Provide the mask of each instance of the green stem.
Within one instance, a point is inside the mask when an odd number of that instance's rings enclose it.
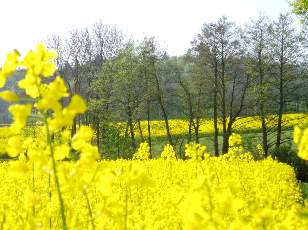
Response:
[[[47,142],[50,148],[50,153],[52,161],[52,165],[54,173],[54,178],[56,185],[57,192],[60,206],[60,210],[62,219],[62,226],[63,230],[67,230],[68,229],[67,227],[65,214],[64,209],[64,204],[61,192],[60,187],[59,179],[57,174],[56,163],[54,155],[53,147],[51,137],[49,130],[49,128],[46,116],[45,115],[45,120],[47,136]]]
[[[83,195],[84,195],[86,199],[87,205],[88,210],[91,221],[92,229],[95,230],[94,218],[93,217],[92,211],[88,197],[87,192],[85,191],[83,191]]]
[[[50,172],[48,175],[48,187],[49,191],[48,192],[49,202],[51,202],[51,195],[52,197],[51,188],[51,181]],[[51,219],[51,214],[49,217],[49,229],[51,229],[51,222],[52,224]]]
[[[34,163],[32,163],[32,190],[33,196],[35,193],[35,182],[34,167]],[[35,215],[35,206],[36,205],[32,204],[32,213],[34,217]]]

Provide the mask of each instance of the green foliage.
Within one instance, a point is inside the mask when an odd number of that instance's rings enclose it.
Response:
[[[293,7],[293,12],[298,15],[301,16],[301,22],[306,25],[308,25],[308,0],[297,0],[291,3]]]
[[[101,128],[100,133],[101,133],[100,137],[99,137],[102,142],[100,148],[100,150],[102,158],[107,159],[113,159],[122,158],[126,159],[131,158],[134,151],[131,146],[131,144],[129,136],[122,133],[120,128],[111,123],[107,123]]]
[[[308,200],[308,183],[302,183],[302,188],[303,198],[306,200]]]

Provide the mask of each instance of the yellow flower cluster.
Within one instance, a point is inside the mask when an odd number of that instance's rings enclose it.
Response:
[[[229,146],[231,147],[238,146],[242,144],[242,140],[241,135],[234,133],[233,132],[229,138]]]
[[[19,161],[12,163],[12,173],[25,172],[28,170],[30,164],[34,170],[47,173],[49,177],[53,177],[49,184],[54,181],[58,197],[62,222],[62,228],[67,230],[67,220],[62,191],[59,180],[62,175],[58,172],[57,161],[72,158],[79,158],[79,162],[75,163],[70,171],[75,175],[81,176],[83,173],[83,169],[95,165],[99,156],[97,147],[91,144],[93,133],[90,127],[83,126],[79,127],[72,138],[68,129],[69,129],[77,115],[84,113],[87,109],[85,101],[79,95],[73,95],[70,99],[68,105],[64,107],[60,101],[69,96],[63,80],[60,76],[55,76],[56,68],[54,61],[57,55],[54,51],[47,50],[43,44],[38,44],[35,50],[31,50],[21,61],[19,52],[15,51],[8,55],[6,60],[0,71],[0,87],[4,87],[8,78],[18,69],[22,69],[25,73],[23,78],[18,81],[18,86],[23,92],[21,98],[13,92],[7,90],[0,92],[0,98],[6,101],[14,104],[10,105],[8,110],[12,114],[13,122],[9,129],[9,134],[6,151],[10,157],[18,157]],[[42,126],[39,135],[28,136],[23,135],[29,116],[33,116]],[[37,200],[33,191],[26,193],[32,195],[27,200]],[[61,138],[55,140],[54,136],[61,136]]]
[[[15,71],[18,65],[18,60],[20,55],[18,51],[17,50],[13,50],[15,51],[11,53],[8,53],[7,57],[3,65],[2,66],[0,73],[0,88],[2,88],[5,84],[7,80]]]
[[[160,156],[163,159],[169,160],[172,159],[176,159],[176,153],[172,145],[168,144],[166,144]]]
[[[262,161],[243,160],[237,159],[222,160],[218,158],[210,160],[202,169],[204,175],[197,177],[193,182],[180,208],[183,218],[184,229],[304,229],[308,219],[299,216],[308,209],[302,210],[301,205],[297,202],[301,200],[296,185],[297,184],[292,168],[286,165],[280,164],[278,168],[272,168],[271,167],[278,163],[269,158]],[[282,186],[280,191],[285,195],[288,194],[290,199],[287,199],[285,204],[279,203],[284,199],[279,195],[277,196],[271,193],[278,190],[277,186]],[[295,183],[290,191],[287,184],[282,185],[279,179],[283,180],[288,178]],[[277,177],[271,182],[273,187],[267,187],[270,179],[265,177],[275,175],[271,173],[278,173]],[[289,203],[293,199],[294,204]],[[275,171],[279,168],[281,172]],[[264,187],[260,184],[264,183]]]
[[[21,154],[27,154],[28,158],[47,162],[50,154],[47,152],[54,151],[56,160],[61,160],[69,157],[71,152],[71,148],[79,153],[82,158],[88,158],[89,154],[94,160],[99,158],[97,148],[90,144],[93,134],[92,130],[88,127],[81,127],[72,139],[63,140],[65,142],[56,143],[51,147],[48,146],[48,136],[63,130],[65,128],[71,126],[76,115],[84,113],[87,109],[84,101],[80,96],[76,95],[72,96],[70,102],[66,107],[62,107],[60,100],[69,96],[63,80],[60,76],[56,76],[53,80],[49,80],[46,84],[43,78],[48,78],[52,79],[56,69],[54,61],[57,56],[55,52],[46,50],[45,45],[39,44],[36,49],[31,51],[25,56],[23,60],[19,61],[19,53],[15,51],[13,54],[9,55],[5,65],[1,68],[2,85],[5,85],[6,80],[13,72],[13,68],[21,68],[25,70],[25,77],[18,82],[18,86],[23,89],[28,97],[27,101],[33,101],[33,106],[31,103],[25,104],[14,104],[9,106],[9,111],[13,117],[13,122],[10,128],[12,135],[8,140],[8,144],[7,151],[10,156],[15,157]],[[28,118],[31,114],[32,110],[36,111],[36,116],[45,123],[47,131],[44,131],[42,136],[33,138],[29,137],[24,138],[20,131],[25,127]],[[14,93],[6,90],[0,93],[0,97],[9,102],[16,102],[24,99],[19,97]],[[40,149],[41,157],[34,157]]]
[[[6,147],[8,140],[9,136],[10,138],[10,134],[9,132],[10,128],[8,127],[1,127],[0,130],[0,154],[2,154],[6,152]]]
[[[76,172],[76,166],[68,162],[58,163],[60,183],[66,210],[68,229],[92,229],[92,222],[95,229],[225,229],[292,229],[297,230],[306,229],[308,221],[305,217],[308,209],[301,207],[301,192],[292,168],[271,159],[260,161],[233,159],[227,159],[212,157],[202,161],[184,161],[180,160],[168,161],[162,159],[143,161],[130,161],[126,160],[108,161],[103,161],[94,166],[84,167],[81,173]],[[49,174],[32,168],[31,162],[16,163],[0,163],[0,194],[2,198],[0,202],[0,216],[2,220],[3,229],[61,229],[60,215],[57,203],[56,189],[55,184],[49,182]],[[20,172],[13,175],[13,171]]]
[[[207,154],[206,151],[206,146],[200,145],[202,144],[191,142],[193,143],[186,144],[185,147],[185,156],[193,160],[201,160],[205,159],[206,156],[210,154]]]
[[[229,156],[230,157],[237,157],[243,154],[244,153],[244,149],[242,145],[242,138],[240,134],[232,133],[230,137],[229,138],[229,147],[228,152],[225,157]]]
[[[148,160],[150,156],[150,148],[147,142],[142,142],[144,143],[141,143],[136,153],[134,153],[133,158],[135,160]]]
[[[303,159],[306,160],[308,160],[308,127],[303,130],[301,130],[301,128],[297,126],[295,126],[293,136],[294,134],[294,141],[298,146],[298,156]]]
[[[257,147],[258,153],[258,154],[260,157],[264,155],[264,151],[263,146],[262,144],[258,143],[256,147]]]

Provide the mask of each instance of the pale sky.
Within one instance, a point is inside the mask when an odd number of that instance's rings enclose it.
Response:
[[[291,11],[287,0],[0,0],[0,61],[2,62],[5,53],[15,48],[19,50],[23,53],[34,47],[37,42],[45,40],[49,36],[53,34],[58,34],[65,37],[70,29],[77,28],[91,27],[97,21],[102,20],[103,23],[115,25],[133,38],[141,40],[145,36],[155,36],[163,48],[167,49],[169,55],[175,55],[184,54],[190,46],[190,42],[200,30],[203,23],[211,22],[216,20],[223,15],[240,25],[249,22],[250,18],[255,18],[259,12],[263,12],[271,18],[276,19],[280,13]]]

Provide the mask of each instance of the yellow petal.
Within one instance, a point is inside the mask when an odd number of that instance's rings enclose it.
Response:
[[[19,98],[18,97],[15,93],[8,90],[7,90],[0,92],[0,98],[7,102],[14,102],[18,101]]]

